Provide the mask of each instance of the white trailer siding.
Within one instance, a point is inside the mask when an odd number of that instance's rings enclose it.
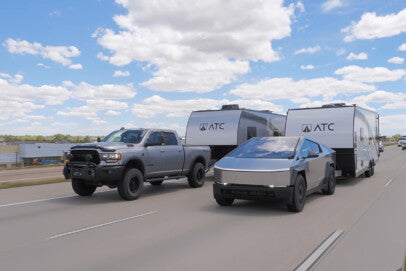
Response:
[[[198,111],[192,112],[189,118],[186,131],[186,145],[238,145],[238,140],[237,136],[241,112],[241,110],[225,110],[223,111]]]
[[[379,115],[375,112],[358,107],[354,106],[342,106],[296,109],[292,109],[288,111],[286,126],[286,136],[307,136],[320,142],[336,151],[336,168],[341,171],[344,176],[358,176],[368,170],[372,163],[376,164],[379,158],[378,140],[379,134]]]
[[[318,141],[331,148],[354,148],[353,140],[354,126],[354,107],[342,107],[340,108],[315,108],[307,109],[289,110],[286,125],[286,136],[305,136],[313,138]]]

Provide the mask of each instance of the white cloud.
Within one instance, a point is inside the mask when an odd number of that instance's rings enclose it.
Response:
[[[123,85],[109,84],[105,84],[97,86],[93,85],[83,82],[78,85],[73,87],[72,96],[74,98],[82,100],[92,100],[115,99],[129,99],[135,97],[136,93],[136,90],[132,84]]]
[[[322,10],[325,12],[344,6],[344,3],[340,0],[328,0],[322,4]]]
[[[295,81],[291,78],[275,78],[263,80],[255,84],[250,84],[246,83],[238,86],[234,89],[230,91],[230,93],[247,99],[255,98],[256,99],[275,100],[284,99],[289,99],[295,103],[299,103],[303,102],[303,98],[312,98],[321,96],[325,99],[331,99],[335,97],[339,94],[359,93],[373,91],[377,88],[375,86],[358,82],[346,80],[340,80],[330,77],[324,77],[322,78],[308,79]]]
[[[44,68],[48,68],[47,69],[51,67],[49,66],[48,66],[42,63],[39,63],[36,65]]]
[[[221,100],[207,99],[176,100],[168,100],[157,95],[151,97],[146,99],[140,104],[134,104],[131,111],[137,116],[141,118],[151,118],[160,115],[165,115],[169,117],[184,117],[189,115],[193,111],[207,109],[219,109],[224,104],[238,104],[242,107],[246,108],[262,110],[269,110],[278,112],[282,112],[283,108],[270,102],[258,100],[235,100],[231,101],[226,99]]]
[[[403,64],[404,60],[404,58],[398,57],[393,57],[389,59],[388,58],[387,62],[395,64]]]
[[[341,49],[337,50],[336,55],[339,56],[344,55],[346,53],[346,49],[344,48],[339,48]]]
[[[130,72],[128,71],[124,71],[116,70],[113,75],[113,77],[125,77],[130,76]]]
[[[9,101],[1,99],[0,102],[0,120],[6,120],[10,118],[14,118],[24,116],[25,113],[29,113],[36,109],[40,109],[44,107],[43,105],[37,105],[33,103],[29,102]]]
[[[168,1],[155,1],[143,0],[137,1],[117,0],[128,11],[127,15],[115,15],[114,20],[121,29],[117,33],[110,29],[97,29],[93,35],[101,46],[113,53],[110,57],[100,53],[97,57],[104,59],[117,66],[126,65],[133,61],[147,62],[152,71],[153,78],[142,84],[154,90],[169,91],[196,92],[201,93],[211,91],[231,82],[240,74],[244,74],[250,71],[249,61],[259,61],[272,62],[279,59],[278,53],[274,51],[271,45],[272,40],[281,39],[290,35],[291,31],[291,25],[295,9],[303,10],[304,6],[296,3],[284,8],[282,0],[223,1],[219,0],[197,1],[182,0]]]
[[[368,55],[366,53],[362,52],[358,54],[355,54],[351,52],[347,57],[348,60],[364,60],[368,59]]]
[[[7,49],[11,53],[25,55],[23,54],[38,55],[45,59],[49,59],[53,61],[61,64],[65,66],[71,65],[72,61],[71,58],[80,56],[80,50],[74,46],[44,46],[38,42],[31,43],[25,40],[15,40],[9,37],[3,44]],[[73,65],[78,65],[77,63]]]
[[[373,39],[380,38],[389,37],[401,34],[402,32],[406,32],[406,8],[396,14],[394,13],[382,16],[377,16],[375,12],[370,12],[364,13],[361,17],[360,21],[356,22],[353,22],[347,27],[341,30],[347,34],[344,39],[344,41],[349,42],[359,39],[363,40],[368,39]]]
[[[397,133],[404,134],[406,134],[406,125],[399,125],[405,122],[406,116],[406,114],[399,114],[397,115],[386,115],[380,116],[380,122],[381,134],[384,135],[393,135]]]
[[[396,81],[402,79],[406,74],[406,70],[402,69],[390,70],[384,67],[366,68],[358,67],[360,66],[347,66],[339,69],[335,71],[335,74],[342,75],[345,80],[349,80],[361,82],[369,82],[367,83],[377,82]]]
[[[112,110],[107,110],[109,111],[106,111],[105,115],[110,116],[116,116],[121,114],[121,112]]]
[[[402,44],[398,47],[399,52],[400,51],[406,51],[406,43],[404,43]]]
[[[19,84],[23,78],[23,76],[18,74],[13,77],[9,75],[5,74],[1,74],[4,79],[0,79],[0,92],[1,100],[6,101],[27,102],[44,101],[46,104],[51,105],[61,104],[69,98],[69,91],[65,87],[57,86],[43,85],[38,87],[26,84]]]
[[[314,69],[314,66],[310,64],[308,65],[301,65],[301,69],[304,70],[309,70]]]
[[[312,54],[319,51],[321,49],[319,45],[317,45],[317,46],[305,48],[300,49],[296,51],[295,50],[295,55],[304,53],[308,53]]]
[[[73,69],[78,70],[83,68],[81,64],[71,64],[69,67],[69,69]]]

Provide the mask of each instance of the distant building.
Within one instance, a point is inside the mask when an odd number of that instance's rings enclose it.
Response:
[[[70,150],[71,147],[78,144],[66,143],[68,144],[48,143],[24,143],[16,145],[0,145],[0,168],[18,167],[48,163],[59,163],[64,161],[66,153]]]

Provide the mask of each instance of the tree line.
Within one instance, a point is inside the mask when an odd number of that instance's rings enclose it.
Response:
[[[50,135],[52,136],[33,135],[16,136],[12,135],[0,135],[0,142],[26,142],[59,143],[63,142],[64,143],[86,143],[93,142],[97,141],[97,136],[74,136],[67,134],[66,135],[62,134],[61,134]]]

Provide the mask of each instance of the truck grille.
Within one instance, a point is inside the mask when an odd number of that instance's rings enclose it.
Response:
[[[68,160],[71,162],[82,162],[99,164],[100,162],[100,157],[97,151],[95,150],[72,150],[71,153],[71,158]]]

